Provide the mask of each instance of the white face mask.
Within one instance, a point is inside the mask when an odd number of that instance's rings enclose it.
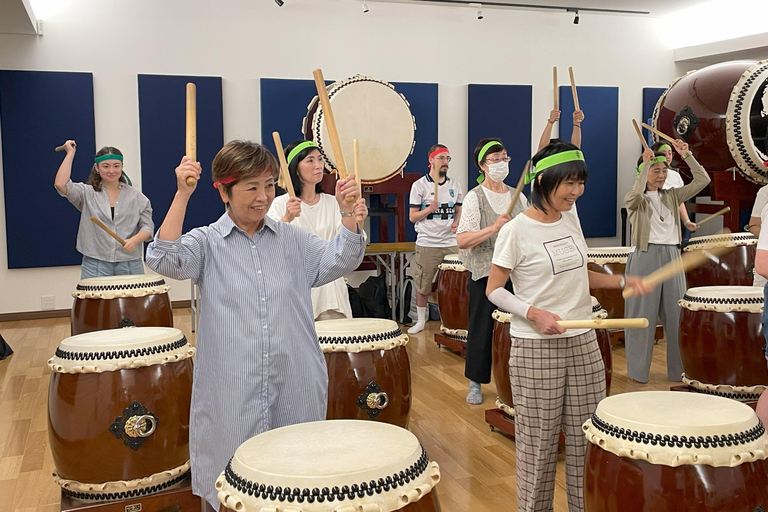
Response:
[[[508,175],[509,171],[509,167],[508,162],[497,162],[499,163],[489,164],[488,166],[488,170],[486,174],[489,178],[495,182],[502,182]]]

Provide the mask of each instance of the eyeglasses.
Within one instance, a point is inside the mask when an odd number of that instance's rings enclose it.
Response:
[[[504,162],[509,162],[512,158],[507,156],[506,157],[496,158],[490,158],[486,159],[486,163],[493,164]]]
[[[438,156],[434,157],[435,160],[444,161],[450,162],[451,161],[451,157],[449,156]]]

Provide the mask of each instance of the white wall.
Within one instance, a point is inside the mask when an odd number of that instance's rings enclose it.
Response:
[[[581,14],[581,25],[573,25],[571,14],[485,9],[485,20],[478,21],[472,8],[371,2],[369,14],[363,14],[358,0],[287,0],[281,9],[272,0],[72,0],[65,10],[44,20],[44,37],[0,35],[0,69],[94,72],[96,146],[111,144],[122,148],[136,185],[140,187],[137,73],[208,75],[224,77],[224,138],[259,139],[260,128],[258,79],[264,77],[311,79],[312,70],[320,66],[329,80],[363,73],[388,81],[439,82],[439,140],[451,148],[456,170],[466,170],[466,83],[533,84],[534,145],[551,109],[551,67],[559,66],[562,86],[567,83],[567,66],[573,66],[579,85],[620,86],[619,155],[619,203],[631,184],[639,147],[630,120],[641,116],[643,86],[664,87],[676,76],[672,53],[655,38],[651,18]],[[0,313],[39,310],[41,295],[56,295],[56,308],[69,308],[73,289],[79,277],[79,267],[19,270],[7,270],[4,207],[0,193]],[[51,186],[56,169],[40,169],[37,186]],[[189,298],[189,284],[178,283],[171,292],[172,300]],[[618,245],[618,238],[590,241],[595,245]],[[466,191],[466,176],[458,176]],[[618,212],[605,212],[618,220]]]

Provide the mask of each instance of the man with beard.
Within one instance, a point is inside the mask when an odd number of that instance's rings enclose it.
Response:
[[[408,334],[416,334],[424,329],[427,318],[427,304],[434,277],[444,256],[460,252],[455,238],[459,222],[463,194],[459,183],[447,177],[448,168],[451,160],[450,153],[446,146],[436,143],[429,150],[428,156],[430,172],[413,183],[410,194],[410,205],[409,220],[414,223],[417,236],[415,251],[415,268],[414,279],[417,290],[417,306],[418,318],[416,324],[408,330]]]

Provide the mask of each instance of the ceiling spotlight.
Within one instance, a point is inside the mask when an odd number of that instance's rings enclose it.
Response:
[[[478,21],[483,19],[482,4],[478,3],[469,3],[469,6],[477,8],[477,17]]]
[[[578,25],[580,20],[579,13],[579,11],[578,10],[574,10],[575,14],[573,22],[573,24]]]
[[[362,7],[363,13],[367,13],[369,12],[369,8],[368,8],[366,0],[363,0]]]
[[[282,7],[284,5],[284,1],[282,0],[275,0],[275,3],[280,7]]]

